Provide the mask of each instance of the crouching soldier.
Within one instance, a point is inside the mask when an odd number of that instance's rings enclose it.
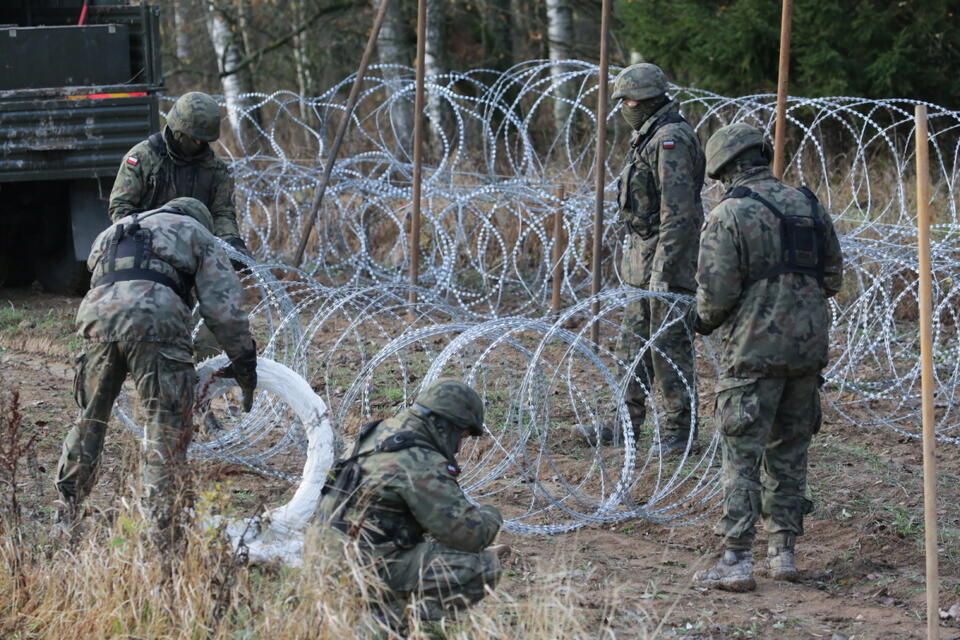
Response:
[[[321,525],[332,527],[341,541],[355,540],[363,556],[373,564],[385,587],[385,605],[380,611],[396,629],[403,626],[404,610],[411,596],[419,597],[420,619],[437,620],[484,598],[486,586],[495,587],[501,574],[497,553],[489,549],[503,522],[499,511],[491,505],[477,506],[468,501],[458,483],[459,468],[455,457],[464,438],[483,434],[483,404],[476,391],[458,380],[440,379],[423,390],[412,406],[385,420],[367,424],[359,433],[351,456],[335,463],[318,508]]]
[[[798,577],[794,555],[795,539],[803,533],[803,519],[812,507],[806,492],[807,455],[811,439],[821,426],[819,375],[827,363],[830,316],[827,299],[839,292],[842,280],[842,256],[831,218],[808,189],[788,187],[773,176],[768,167],[772,155],[761,131],[742,122],[719,129],[706,145],[707,174],[729,188],[722,200],[708,217],[700,239],[697,299],[692,324],[700,334],[716,333],[720,355],[720,373],[717,386],[716,419],[722,434],[724,503],[718,531],[724,538],[725,552],[715,567],[697,573],[694,582],[740,592],[755,588],[752,549],[757,521],[762,518],[769,536],[767,556],[759,567],[773,578],[792,580]]]
[[[190,329],[194,296],[201,314],[227,352],[232,364],[224,376],[235,378],[243,391],[245,411],[250,409],[256,382],[256,349],[241,302],[241,286],[227,256],[212,234],[213,222],[207,207],[193,198],[177,198],[154,210],[123,217],[95,239],[87,262],[92,271],[91,288],[82,301],[77,314],[78,335],[85,341],[75,381],[75,397],[82,411],[79,420],[66,437],[58,467],[56,486],[61,499],[57,516],[63,529],[70,530],[80,518],[80,504],[94,486],[110,412],[128,374],[133,378],[145,417],[143,448],[143,490],[147,514],[155,523],[158,543],[167,544],[176,533],[172,518],[182,511],[177,504],[186,449],[192,435],[195,376]]]

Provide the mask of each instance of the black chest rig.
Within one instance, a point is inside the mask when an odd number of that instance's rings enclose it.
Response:
[[[148,139],[149,147],[161,160],[158,170],[148,177],[147,194],[141,205],[144,210],[150,210],[159,207],[177,197],[192,197],[204,203],[207,207],[211,208],[214,192],[214,171],[196,161],[183,164],[175,162],[171,156],[162,133],[154,133]]]
[[[730,198],[750,198],[760,203],[776,216],[780,225],[781,261],[747,282],[747,286],[764,279],[772,280],[783,273],[796,273],[814,277],[822,287],[824,279],[826,235],[826,225],[820,217],[818,201],[814,193],[805,187],[797,188],[806,198],[811,208],[811,216],[787,216],[772,203],[746,186],[737,186],[727,191],[722,200]]]
[[[132,223],[115,225],[115,231],[105,252],[100,258],[97,266],[102,268],[100,276],[91,284],[91,288],[122,281],[142,280],[161,284],[173,290],[189,308],[191,304],[189,296],[193,285],[193,276],[179,271],[161,258],[153,251],[151,230],[140,225],[140,221],[144,218],[165,211],[161,209],[144,215],[134,214]],[[117,259],[133,258],[133,267],[117,268]]]
[[[344,519],[343,515],[355,502],[363,480],[363,469],[359,461],[363,458],[374,454],[395,452],[416,447],[437,451],[436,445],[426,437],[413,431],[403,431],[396,433],[377,445],[374,449],[360,453],[359,450],[365,439],[383,422],[379,420],[364,425],[358,433],[355,445],[349,457],[336,460],[328,473],[327,480],[321,491],[321,496],[331,495],[333,499],[333,506],[328,516],[327,523],[352,538],[357,538],[361,532],[363,522],[351,524]],[[382,544],[392,542],[415,544],[416,541],[404,541],[401,533],[382,526],[390,519],[377,517],[377,507],[374,502],[365,509],[364,519],[371,517],[383,530],[372,531],[368,529],[364,530],[364,539],[372,544]],[[453,466],[459,471],[454,460],[448,460]]]
[[[686,121],[679,113],[669,112],[660,116],[645,134],[639,137],[632,143],[629,160],[622,171],[617,183],[618,199],[621,221],[625,223],[630,232],[638,234],[645,240],[659,233],[661,199],[653,169],[640,159],[640,154],[661,127]]]

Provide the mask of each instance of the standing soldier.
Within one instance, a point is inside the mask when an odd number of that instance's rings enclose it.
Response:
[[[497,553],[489,548],[503,523],[498,509],[489,505],[476,506],[467,500],[456,479],[460,472],[455,456],[464,437],[483,435],[483,402],[474,390],[458,380],[440,379],[423,390],[411,407],[402,410],[394,417],[366,425],[359,433],[351,456],[335,464],[319,505],[320,521],[338,531],[339,538],[355,540],[364,556],[372,561],[386,588],[386,609],[382,612],[394,627],[402,627],[403,611],[412,594],[420,597],[422,619],[437,620],[450,611],[464,608],[484,597],[486,586],[495,587],[501,573]]]
[[[242,289],[226,254],[212,234],[213,220],[205,205],[192,198],[177,198],[154,210],[126,216],[100,234],[94,242],[88,259],[93,281],[77,312],[78,335],[85,340],[74,385],[76,399],[82,411],[80,419],[67,435],[58,467],[56,486],[61,498],[58,518],[63,529],[70,531],[80,518],[80,504],[93,488],[111,409],[128,373],[133,377],[145,416],[143,447],[143,486],[147,511],[156,526],[158,543],[165,545],[177,534],[174,519],[181,510],[178,503],[185,450],[191,439],[195,378],[189,329],[194,295],[203,317],[233,362],[224,375],[235,378],[243,392],[244,409],[249,412],[256,383],[256,350],[241,303]]]
[[[722,181],[729,191],[709,216],[700,242],[697,298],[693,323],[697,332],[707,335],[717,330],[721,357],[715,416],[722,434],[724,502],[718,533],[724,537],[725,552],[715,566],[694,576],[695,583],[739,592],[754,589],[752,549],[756,521],[762,516],[769,535],[767,558],[758,568],[774,579],[797,579],[793,544],[803,532],[803,518],[812,508],[806,485],[808,447],[821,422],[819,375],[828,362],[829,311],[827,299],[839,292],[842,281],[842,253],[830,217],[809,189],[788,187],[773,177],[768,167],[772,155],[761,131],[742,122],[719,129],[706,146],[708,176]]]
[[[706,161],[696,132],[679,113],[679,104],[667,96],[667,80],[661,69],[651,63],[631,64],[615,78],[613,98],[621,100],[621,113],[634,130],[626,162],[618,183],[618,205],[627,235],[620,275],[626,284],[652,291],[692,295],[696,288],[695,277],[699,231],[703,220],[701,195]],[[627,305],[616,352],[619,359],[629,364],[644,350],[627,386],[625,398],[635,436],[640,434],[646,415],[645,398],[655,382],[663,402],[665,423],[661,432],[660,449],[662,454],[678,454],[696,442],[696,430],[690,431],[697,418],[690,410],[695,404],[693,337],[683,321],[674,321],[663,329],[656,340],[648,345],[649,338],[661,329],[673,304],[658,297],[650,297]],[[613,431],[604,427],[598,437],[602,442],[613,439]]]
[[[109,215],[114,222],[130,214],[154,209],[177,197],[192,197],[203,203],[212,214],[214,234],[245,255],[250,255],[240,235],[236,217],[233,184],[226,164],[214,154],[209,144],[220,137],[220,108],[213,98],[202,92],[189,92],[179,98],[168,113],[167,124],[162,131],[135,145],[123,158],[110,196]]]

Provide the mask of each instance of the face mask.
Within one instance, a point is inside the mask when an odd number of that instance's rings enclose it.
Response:
[[[194,138],[182,132],[174,132],[174,138],[183,153],[188,156],[193,155],[200,151],[205,143]]]
[[[644,122],[648,119],[660,108],[665,104],[666,100],[663,96],[641,101],[632,107],[625,102],[621,102],[621,113],[628,124],[635,130],[640,129]]]

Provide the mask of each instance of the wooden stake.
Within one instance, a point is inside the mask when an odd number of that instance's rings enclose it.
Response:
[[[386,8],[391,0],[380,0],[380,5],[364,51],[362,55],[358,70],[348,98],[344,116],[339,124],[331,150],[327,160],[319,189],[311,207],[307,222],[292,264],[297,267],[301,265],[307,244],[315,223],[333,168],[359,96],[359,90],[365,75],[369,62],[386,14]]]
[[[792,0],[783,0],[782,5],[780,49],[775,132],[773,172],[777,179],[782,179],[785,168],[784,148],[786,122],[785,109],[788,92],[792,5]]]
[[[930,251],[929,182],[929,162],[927,109],[925,105],[916,105],[916,170],[917,174],[919,309],[921,361],[924,504],[927,610],[927,636],[930,640],[939,639],[939,609],[938,542],[935,432],[933,356],[932,345],[932,275]]]
[[[608,41],[610,6],[610,0],[602,0],[601,9],[601,27],[597,119],[595,190],[596,194],[594,217],[594,230],[592,246],[592,278],[591,295],[596,296],[600,293],[604,200],[605,172],[606,126],[608,91]],[[597,319],[600,309],[599,300],[594,300],[591,306],[592,320],[591,339],[598,344],[600,323]]]
[[[416,80],[414,118],[412,207],[410,226],[409,249],[409,279],[411,286],[415,287],[418,283],[419,271],[419,244],[421,216],[422,156],[423,139],[423,114],[425,102],[424,92],[425,74],[425,36],[427,0],[418,0],[416,70]],[[416,303],[417,299],[415,290],[411,288],[408,299],[410,304]]]
[[[551,313],[555,315],[559,313],[562,278],[562,257],[565,251],[563,240],[563,205],[565,197],[564,187],[561,185],[557,190],[557,196],[558,204],[553,216],[552,279]]]

